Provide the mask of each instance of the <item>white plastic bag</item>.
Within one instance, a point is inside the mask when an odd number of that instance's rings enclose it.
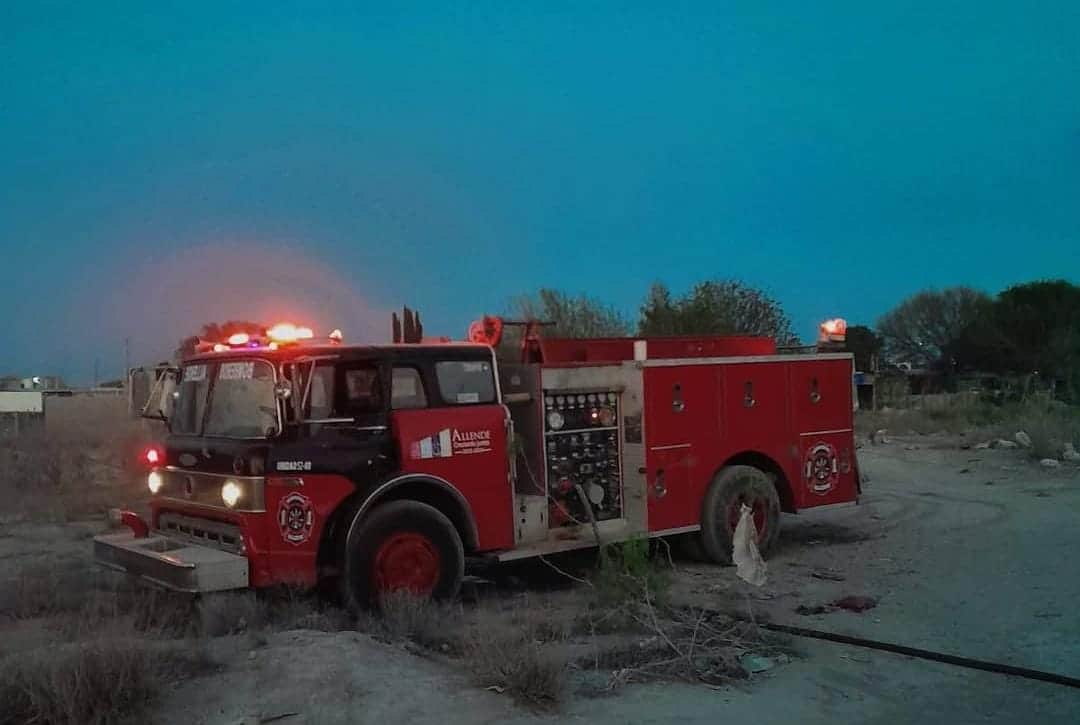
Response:
[[[752,514],[752,508],[742,503],[740,517],[734,532],[732,558],[736,568],[736,575],[751,585],[759,587],[764,585],[767,579],[766,566],[756,545],[757,533]]]

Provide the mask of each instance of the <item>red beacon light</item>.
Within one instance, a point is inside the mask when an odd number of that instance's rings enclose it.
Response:
[[[157,466],[163,462],[164,456],[162,449],[156,445],[150,445],[144,450],[141,458],[144,463],[152,467]]]

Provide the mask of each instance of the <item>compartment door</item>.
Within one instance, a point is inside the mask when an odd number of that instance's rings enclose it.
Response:
[[[717,445],[720,427],[716,371],[712,366],[699,365],[682,367],[654,367],[645,369],[645,412],[644,433],[646,445],[646,469],[649,531],[661,531],[700,523],[700,502],[711,472],[705,470],[706,448]]]

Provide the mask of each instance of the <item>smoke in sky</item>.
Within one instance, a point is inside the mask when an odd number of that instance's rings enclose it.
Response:
[[[363,296],[358,281],[346,279],[327,264],[288,247],[242,242],[225,242],[177,249],[165,256],[141,261],[127,280],[115,284],[100,301],[105,329],[98,332],[114,340],[132,337],[132,364],[168,357],[182,337],[197,333],[203,323],[239,319],[267,324],[287,320],[311,326],[319,335],[340,327],[348,341],[387,342],[390,312],[383,312]]]

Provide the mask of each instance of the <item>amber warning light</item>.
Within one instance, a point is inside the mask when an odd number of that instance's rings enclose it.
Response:
[[[846,338],[847,322],[841,318],[834,318],[822,322],[820,326],[819,337],[819,342],[832,342],[837,343],[844,342]]]

